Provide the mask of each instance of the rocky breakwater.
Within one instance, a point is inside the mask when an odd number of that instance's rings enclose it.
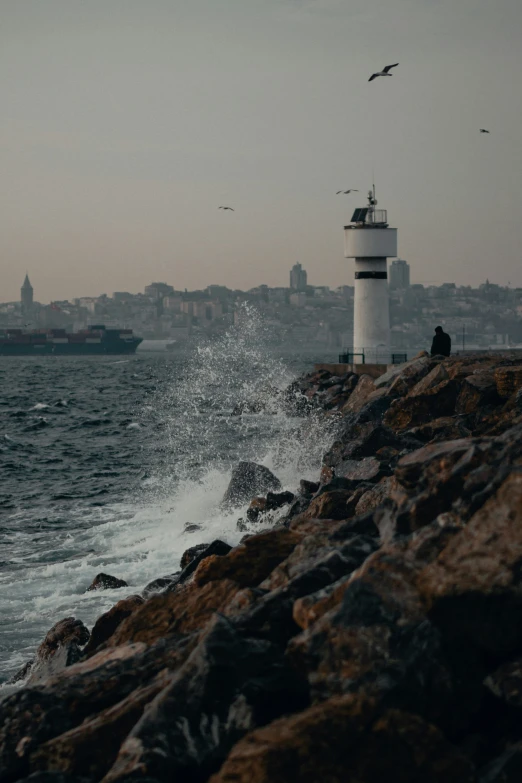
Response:
[[[313,406],[338,419],[338,433],[316,482],[302,481],[272,519],[273,495],[250,516],[261,532],[247,535],[234,549],[219,541],[187,551],[178,572],[155,582],[144,595],[124,599],[99,620],[90,633],[74,618],[54,627],[40,653],[46,662],[36,678],[3,699],[0,705],[0,777],[2,781],[188,783],[286,783],[293,781],[432,783],[514,783],[522,780],[522,362],[509,355],[443,358],[422,355],[375,380],[349,375],[336,379],[323,372],[300,380],[286,395],[304,416]],[[261,474],[268,491],[278,488],[268,475],[250,467],[240,472],[257,486]],[[69,654],[58,655],[61,638]]]

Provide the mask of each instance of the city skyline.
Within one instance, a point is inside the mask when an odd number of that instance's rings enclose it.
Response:
[[[522,197],[520,127],[522,116],[519,79],[522,7],[517,0],[414,3],[410,0],[377,0],[371,6],[358,0],[268,0],[264,3],[200,0],[189,5],[153,0],[145,6],[135,0],[80,3],[27,0],[24,4],[4,3],[0,52],[3,128],[0,134],[2,230],[1,298],[15,302],[26,268],[42,301],[144,286],[151,278],[172,280],[178,288],[200,289],[207,280],[234,288],[281,284],[287,268],[299,259],[312,279],[333,286],[353,283],[353,270],[343,257],[342,230],[375,178],[379,205],[388,209],[390,225],[400,228],[399,255],[410,260],[413,282],[452,282],[476,285],[488,277],[501,284],[522,285],[518,215]],[[366,80],[379,66],[400,61],[391,79]],[[357,188],[361,192],[336,196],[338,189]],[[234,206],[235,212],[218,211],[219,204]]]

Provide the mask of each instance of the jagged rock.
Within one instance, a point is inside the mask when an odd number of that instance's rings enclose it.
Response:
[[[127,582],[105,573],[99,573],[94,579],[90,586],[87,588],[86,592],[89,591],[111,589],[117,589],[128,586]]]
[[[165,670],[146,685],[135,689],[127,698],[115,705],[88,719],[79,725],[41,745],[32,755],[31,762],[32,766],[76,776],[85,775],[90,780],[100,780],[115,761],[121,744],[142,715],[145,708],[157,694],[164,690],[174,676]]]
[[[360,783],[380,783],[393,779],[394,783],[441,783],[472,783],[476,780],[473,766],[463,753],[450,744],[436,727],[427,723],[417,716],[398,710],[378,711],[373,701],[363,696],[345,696],[330,699],[297,715],[281,718],[270,725],[252,732],[235,745],[220,771],[208,783],[310,783],[323,780],[329,783]]]
[[[394,365],[385,373],[378,378],[375,382],[377,388],[384,386],[390,386],[397,377],[401,376],[411,380],[411,385],[417,382],[419,373],[426,374],[429,370],[431,359],[425,350],[407,362],[399,365]]]
[[[193,561],[196,557],[207,549],[209,545],[208,543],[203,543],[190,547],[184,551],[181,557],[180,562],[180,567],[182,570]]]
[[[170,588],[174,588],[179,583],[179,578],[182,572],[179,571],[172,574],[157,578],[148,583],[143,589],[142,594],[143,598],[148,598],[155,594],[160,593]]]
[[[431,419],[449,415],[454,412],[458,391],[456,381],[448,380],[422,394],[394,400],[384,417],[384,424],[399,432],[425,423]]]
[[[343,413],[357,412],[361,410],[367,401],[372,392],[376,391],[376,387],[372,378],[368,375],[361,375],[357,384],[350,396],[347,402],[343,408]]]
[[[500,397],[504,398],[508,398],[522,387],[522,365],[506,367],[499,367],[494,374],[497,391]]]
[[[115,763],[104,779],[104,783],[114,783],[132,778],[152,777],[162,781],[170,780],[203,781],[220,767],[233,745],[249,731],[266,724],[283,714],[306,706],[306,689],[286,662],[279,648],[267,641],[241,637],[227,618],[215,617],[202,640],[168,686],[157,696],[123,743]]]
[[[216,611],[220,610],[233,596],[238,590],[238,584],[227,579],[220,579],[206,585],[201,586],[191,583],[173,593],[164,593],[153,597],[139,607],[117,627],[113,635],[107,641],[105,645],[115,647],[132,642],[143,642],[150,644],[171,634],[188,634],[200,629],[206,624]]]
[[[417,382],[409,392],[410,396],[415,396],[425,393],[449,378],[448,373],[443,363],[437,363],[423,378]]]
[[[200,525],[192,523],[186,523],[184,527],[184,533],[191,533],[199,531],[202,529]]]
[[[134,595],[120,601],[107,612],[101,615],[97,620],[93,628],[88,642],[83,652],[87,656],[93,655],[95,651],[111,637],[119,625],[139,607],[144,603],[144,599],[140,596]]]
[[[259,586],[263,589],[272,590],[287,584],[295,577],[310,571],[316,564],[329,562],[330,570],[336,575],[329,581],[334,581],[342,575],[351,573],[363,563],[366,559],[376,548],[376,543],[372,538],[362,535],[353,535],[342,543],[332,540],[327,529],[305,537],[295,548],[291,554],[279,565],[273,571]],[[330,556],[336,556],[339,562],[329,561]]]
[[[395,486],[396,480],[392,477],[385,477],[371,489],[365,491],[359,499],[355,507],[355,515],[364,514],[380,506],[389,495]]]
[[[465,425],[461,418],[454,416],[442,417],[435,419],[417,427],[411,428],[407,433],[423,441],[442,441],[466,438],[471,436],[471,432]]]
[[[200,586],[222,579],[229,579],[243,587],[255,586],[265,579],[277,565],[289,555],[302,538],[298,533],[284,528],[277,528],[257,535],[248,537],[243,544],[235,548],[225,556],[214,556],[207,558],[199,565],[194,578],[196,584]]]
[[[231,551],[232,547],[223,541],[217,539],[207,545],[192,557],[182,571],[178,579],[171,585],[167,587],[167,591],[174,590],[180,585],[189,580],[195,572],[201,562],[205,559],[211,556],[225,556]]]
[[[342,389],[343,393],[348,395],[352,393],[356,386],[359,380],[359,376],[355,373],[351,373],[348,377],[344,383]]]
[[[80,657],[80,648],[88,642],[90,634],[83,622],[72,617],[67,617],[55,624],[48,632],[39,647],[32,665],[28,681],[29,685],[40,682],[59,673],[63,669],[77,662]]]
[[[352,491],[345,489],[326,491],[312,499],[305,513],[308,518],[340,520],[347,519],[348,515],[347,503],[352,495]]]
[[[274,474],[266,467],[252,462],[241,462],[233,469],[231,480],[223,498],[222,504],[230,506],[238,506],[251,500],[251,498],[257,495],[265,495],[269,491],[280,491],[282,488],[280,482]]]
[[[430,523],[441,513],[451,511],[455,504],[466,519],[486,500],[481,496],[487,486],[494,480],[498,469],[493,466],[483,472],[486,465],[493,462],[496,456],[502,449],[502,444],[488,439],[460,439],[430,444],[401,458],[395,470],[395,477],[398,483],[397,488],[392,491],[392,498],[396,507],[384,509],[377,514],[376,522],[385,541],[396,535],[406,535]]]
[[[422,592],[438,625],[444,626],[461,644],[487,652],[506,655],[517,651],[522,643],[522,625],[519,620],[522,609],[522,598],[519,587],[522,550],[522,474],[517,472],[508,476],[500,488],[473,517],[462,531],[452,539],[433,564],[427,566],[420,580]]]
[[[350,459],[342,461],[335,466],[335,470],[336,476],[343,477],[355,481],[365,481],[376,482],[385,475],[391,472],[386,466],[374,457],[365,457],[360,460],[354,460]]]
[[[34,752],[44,743],[69,731],[108,708],[125,700],[136,688],[149,682],[164,669],[176,669],[188,656],[198,640],[191,636],[181,639],[172,636],[148,647],[143,643],[100,651],[90,659],[78,663],[64,670],[58,678],[20,689],[3,699],[0,714],[0,779],[9,783],[25,777],[38,770],[31,760]],[[91,745],[91,751],[94,756],[97,751],[96,745]],[[97,759],[103,763],[103,752]],[[110,732],[104,741],[110,742]],[[79,779],[75,775],[74,783]]]
[[[301,479],[300,484],[300,491],[302,495],[313,495],[318,491],[320,484],[316,482]]]
[[[499,404],[501,401],[497,391],[494,372],[485,371],[478,374],[474,374],[469,376],[463,381],[461,390],[458,397],[455,408],[456,413],[461,414],[469,414],[477,411],[484,406],[494,404]]]
[[[510,706],[518,709],[522,708],[522,659],[517,658],[504,664],[489,675],[485,680],[484,685],[500,700]]]
[[[321,607],[316,604],[308,607],[304,614],[312,612],[319,617],[300,634],[289,641],[288,653],[298,670],[308,675],[313,699],[317,701],[335,695],[363,689],[381,703],[415,712],[453,733],[467,728],[472,717],[478,711],[482,689],[480,673],[476,674],[470,661],[467,679],[456,677],[447,661],[441,633],[426,617],[422,598],[416,586],[419,568],[398,549],[373,553],[343,584],[336,585],[335,596],[340,602],[331,608],[331,596],[326,599],[326,611],[321,617]]]
[[[252,500],[246,514],[247,518],[249,522],[255,522],[260,521],[259,518],[266,519],[263,515],[267,513],[278,509],[290,504],[294,501],[295,496],[292,492],[286,491],[287,492],[276,493],[268,492],[266,497],[259,497]],[[238,530],[245,530],[247,526],[241,518],[237,524]]]
[[[7,680],[6,684],[8,685],[15,684],[24,680],[28,677],[32,667],[34,663],[34,658],[24,664],[18,671]]]

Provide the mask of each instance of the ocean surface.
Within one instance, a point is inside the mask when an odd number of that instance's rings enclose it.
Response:
[[[29,660],[48,629],[61,618],[74,615],[90,628],[97,617],[121,598],[140,591],[151,579],[177,571],[180,557],[187,547],[219,537],[234,545],[242,536],[235,525],[244,508],[224,513],[219,506],[233,467],[241,458],[259,461],[274,470],[286,489],[295,490],[300,478],[317,478],[322,454],[333,439],[333,424],[320,417],[303,419],[286,415],[277,393],[316,361],[333,360],[335,356],[293,355],[272,347],[263,323],[252,317],[241,329],[231,331],[217,342],[175,355],[140,354],[134,357],[0,357],[0,684]],[[95,574],[103,571],[127,581],[129,588],[85,593]],[[236,406],[257,400],[263,412],[231,415]]]

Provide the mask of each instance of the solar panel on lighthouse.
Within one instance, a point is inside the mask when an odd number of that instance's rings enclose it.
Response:
[[[351,222],[365,222],[366,217],[369,211],[367,207],[363,208],[356,208],[352,216]]]

